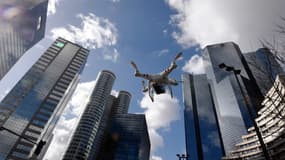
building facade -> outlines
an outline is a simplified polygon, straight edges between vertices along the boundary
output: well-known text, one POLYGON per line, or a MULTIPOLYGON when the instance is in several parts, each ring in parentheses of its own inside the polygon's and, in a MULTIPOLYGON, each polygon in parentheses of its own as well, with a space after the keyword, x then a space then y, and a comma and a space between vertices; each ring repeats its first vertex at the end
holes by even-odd
POLYGON ((96 84, 87 106, 82 116, 66 151, 63 159, 70 160, 76 159, 89 160, 121 160, 125 159, 142 160, 149 160, 150 146, 150 142, 145 117, 144 115, 132 114, 128 114, 128 110, 131 98, 131 94, 126 91, 120 91, 117 97, 110 94, 116 77, 112 72, 104 70, 99 73, 96 84))
POLYGON ((202 53, 204 62, 205 69, 208 81, 210 85, 213 97, 218 119, 221 135, 223 140, 223 144, 226 154, 234 148, 235 144, 241 141, 240 136, 247 133, 247 128, 253 125, 253 121, 249 113, 247 107, 247 103, 255 118, 257 111, 261 108, 260 103, 263 97, 250 70, 248 65, 241 52, 238 46, 230 41, 226 43, 217 44, 206 46, 202 53), (220 64, 223 63, 241 71, 239 75, 236 76, 233 72, 230 72, 220 68, 220 64), (240 85, 246 97, 247 101, 243 98, 242 90, 239 87, 240 85))
POLYGON ((89 51, 76 44, 70 42, 59 37, 47 50, 7 95, 0 104, 0 124, 1 128, 0 135, 0 159, 28 159, 34 156, 35 148, 43 141, 48 143, 42 148, 43 152, 52 138, 52 131, 57 121, 73 92, 79 80, 79 75, 84 67, 89 51))
MULTIPOLYGON (((259 128, 267 148, 267 150, 271 159, 277 160, 285 159, 285 75, 278 75, 274 84, 269 91, 266 96, 262 103, 263 107, 258 113, 259 116, 255 119, 259 128)), ((222 159, 230 160, 239 159, 258 160, 264 159, 262 152, 262 150, 257 138, 256 133, 253 127, 248 129, 249 133, 242 136, 242 142, 236 144, 234 149, 230 153, 230 154, 222 159)))
POLYGON ((210 88, 207 78, 205 74, 199 75, 195 75, 185 74, 182 75, 183 87, 183 100, 185 108, 184 109, 185 136, 186 142, 186 153, 190 156, 192 160, 218 160, 224 155, 224 151, 218 123, 214 104, 213 99, 210 88))
POLYGON ((45 33, 45 27, 46 21, 48 0, 25 0, 17 1, 5 0, 0 1, 0 8, 1 12, 0 17, 0 53, 0 81, 3 77, 27 50, 33 46, 43 38, 45 33))
POLYGON ((258 86, 263 95, 266 96, 266 95, 273 84, 277 75, 283 72, 281 67, 274 57, 273 55, 268 49, 264 48, 261 48, 256 51, 243 54, 244 57, 249 66, 250 70, 251 70, 255 80, 256 80, 258 86))
POLYGON ((85 109, 69 145, 66 151, 63 159, 69 160, 87 159, 90 155, 97 132, 98 133, 100 122, 103 116, 104 110, 105 110, 107 101, 112 89, 116 76, 111 72, 106 70, 102 70, 99 74, 96 81, 97 81, 90 98, 90 100, 85 109))
POLYGON ((111 128, 108 139, 110 144, 109 153, 105 153, 105 156, 111 156, 111 160, 128 160, 126 159, 135 160, 149 160, 150 156, 150 143, 148 131, 146 122, 145 115, 141 114, 117 114, 112 120, 111 128))

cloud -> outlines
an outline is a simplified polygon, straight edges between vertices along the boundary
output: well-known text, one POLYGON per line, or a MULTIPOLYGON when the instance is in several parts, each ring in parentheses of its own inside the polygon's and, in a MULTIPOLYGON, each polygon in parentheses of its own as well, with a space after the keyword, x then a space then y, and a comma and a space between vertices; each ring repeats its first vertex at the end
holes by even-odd
POLYGON ((116 44, 118 36, 117 29, 114 24, 109 21, 109 20, 105 18, 99 17, 91 13, 90 13, 86 16, 82 14, 78 14, 77 17, 82 21, 81 23, 81 27, 77 27, 69 24, 68 27, 61 27, 55 28, 51 30, 52 38, 55 39, 59 36, 76 43, 78 43, 87 48, 92 49, 100 48, 104 46, 111 46, 116 44))
POLYGON ((151 156, 151 159, 149 160, 162 160, 162 158, 158 156, 153 156, 155 155, 151 156))
POLYGON ((103 59, 111 61, 114 63, 116 63, 118 59, 120 54, 117 50, 118 49, 114 48, 113 51, 109 52, 111 51, 107 49, 104 51, 103 58, 103 59))
POLYGON ((79 122, 79 118, 85 108, 84 106, 86 105, 88 101, 88 97, 89 97, 95 84, 95 81, 90 81, 92 82, 88 82, 79 84, 74 93, 71 100, 65 109, 63 114, 59 120, 53 132, 54 136, 51 144, 48 149, 44 158, 45 159, 52 160, 57 159, 61 159, 64 154, 69 141, 78 122, 79 122))
POLYGON ((162 50, 157 50, 151 53, 156 54, 159 56, 163 56, 169 53, 169 49, 160 49, 162 50))
POLYGON ((116 97, 118 97, 119 93, 118 91, 114 90, 111 91, 111 95, 112 95, 116 97))
POLYGON ((48 8, 47 15, 51 15, 56 13, 56 6, 58 5, 59 1, 60 0, 49 0, 48 4, 48 8))
POLYGON ((171 24, 177 28, 172 34, 179 44, 186 48, 196 45, 203 47, 206 45, 228 41, 233 41, 240 45, 241 49, 244 51, 254 50, 261 45, 259 45, 259 39, 261 38, 272 37, 273 31, 280 20, 280 16, 284 16, 285 12, 284 8, 285 4, 284 0, 269 1, 267 0, 241 0, 237 1, 231 0, 218 0, 214 1, 210 0, 165 0, 168 5, 178 13, 171 15, 170 20, 171 24))
POLYGON ((113 3, 117 3, 121 1, 119 0, 111 0, 113 3))
POLYGON ((197 55, 193 55, 185 64, 182 69, 185 73, 186 72, 193 74, 201 74, 205 73, 203 59, 202 57, 196 54, 197 55))
POLYGON ((170 93, 165 93, 167 94, 155 95, 154 98, 154 102, 151 101, 148 95, 149 94, 144 94, 144 96, 140 102, 140 106, 145 110, 146 119, 147 121, 151 144, 151 150, 153 154, 157 148, 165 146, 164 145, 163 137, 160 135, 159 131, 163 129, 169 129, 172 122, 179 119, 179 103, 177 98, 171 98, 170 93))

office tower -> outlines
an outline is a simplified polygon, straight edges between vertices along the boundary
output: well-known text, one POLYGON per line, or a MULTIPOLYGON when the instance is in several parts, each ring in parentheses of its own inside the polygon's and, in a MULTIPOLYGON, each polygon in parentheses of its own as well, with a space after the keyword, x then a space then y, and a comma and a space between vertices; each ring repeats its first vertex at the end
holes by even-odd
POLYGON ((110 156, 111 159, 114 160, 132 159, 133 160, 149 160, 150 150, 150 142, 147 127, 145 116, 146 115, 140 114, 117 114, 112 120, 112 124, 111 129, 109 133, 109 144, 111 144, 109 148, 109 153, 105 154, 105 156, 110 156))
POLYGON ((256 51, 243 54, 256 81, 259 88, 264 96, 266 95, 273 84, 275 79, 277 75, 283 72, 282 68, 280 66, 276 60, 273 55, 268 49, 264 48, 261 48, 256 51))
POLYGON ((33 154, 38 144, 42 141, 48 142, 52 135, 51 133, 60 115, 73 92, 79 80, 79 75, 83 68, 89 51, 76 44, 70 42, 59 37, 47 50, 7 95, 0 104, 0 124, 1 128, 0 135, 0 159, 29 159, 33 154))
POLYGON ((240 136, 247 133, 247 129, 253 124, 252 117, 249 115, 248 108, 254 115, 259 108, 260 110, 260 104, 259 104, 262 100, 262 95, 250 70, 238 46, 231 42, 226 43, 218 44, 208 46, 203 50, 203 54, 204 64, 208 81, 209 81, 213 96, 222 138, 223 140, 223 144, 226 154, 233 149, 235 144, 241 141, 240 136), (241 72, 238 74, 230 70, 226 70, 221 68, 220 64, 225 64, 232 67, 241 72))
POLYGON ((207 78, 205 74, 198 75, 182 74, 183 88, 183 100, 185 108, 184 109, 185 134, 186 144, 186 153, 191 156, 191 160, 217 160, 221 158, 224 154, 222 143, 222 141, 219 130, 219 125, 217 119, 214 103, 209 84, 207 78))
POLYGON ((112 96, 114 95, 109 95, 109 98, 106 105, 103 116, 101 120, 98 132, 96 135, 95 139, 93 144, 92 151, 90 154, 88 159, 90 159, 90 160, 98 158, 100 152, 104 152, 104 149, 102 149, 106 140, 108 132, 109 132, 111 125, 112 117, 113 117, 118 114, 127 114, 131 98, 131 94, 129 92, 125 91, 119 91, 118 97, 112 96))
POLYGON ((33 46, 43 38, 45 33, 45 28, 47 12, 47 8, 48 0, 1 0, 0 3, 0 39, 0 81, 3 77, 18 60, 27 50, 33 46))
POLYGON ((63 159, 70 160, 75 159, 98 160, 106 160, 119 159, 123 156, 130 159, 149 160, 150 144, 145 117, 144 115, 132 114, 127 114, 131 98, 131 94, 126 91, 120 91, 117 97, 110 95, 112 87, 116 77, 112 72, 104 70, 99 73, 96 84, 94 88, 88 104, 80 120, 75 132, 67 149, 63 159))
MULTIPOLYGON (((270 154, 270 158, 276 160, 280 160, 285 159, 285 121, 284 123, 285 115, 285 103, 284 99, 285 95, 285 74, 281 75, 277 75, 274 84, 268 92, 262 104, 262 109, 258 112, 258 116, 255 120, 259 127, 263 137, 265 144, 266 142, 267 149, 270 154)), ((225 160, 246 159, 251 160, 265 159, 262 155, 262 150, 260 145, 258 141, 255 137, 257 136, 255 132, 254 127, 251 127, 248 129, 249 133, 245 135, 241 135, 242 142, 236 144, 234 149, 230 151, 229 155, 222 158, 225 160)))
POLYGON ((103 115, 110 92, 111 94, 112 87, 116 77, 112 72, 106 70, 102 70, 99 74, 96 81, 97 81, 92 93, 90 100, 86 108, 83 113, 75 132, 65 154, 63 159, 69 160, 76 159, 86 159, 88 158, 97 133, 98 133, 100 122, 103 116, 103 115))

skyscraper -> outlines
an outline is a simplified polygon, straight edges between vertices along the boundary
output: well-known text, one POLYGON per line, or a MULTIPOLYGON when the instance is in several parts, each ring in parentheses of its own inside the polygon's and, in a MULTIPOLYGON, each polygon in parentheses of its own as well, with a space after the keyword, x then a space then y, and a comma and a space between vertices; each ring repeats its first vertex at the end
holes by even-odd
POLYGON ((247 109, 248 104, 251 111, 255 116, 257 110, 261 107, 260 103, 262 100, 262 95, 250 70, 238 46, 232 42, 228 42, 224 43, 207 46, 203 51, 204 64, 208 81, 209 81, 213 96, 222 138, 224 147, 226 154, 233 149, 235 144, 241 141, 240 136, 247 133, 247 128, 249 128, 253 123, 252 119, 247 109), (236 75, 232 72, 227 71, 220 68, 220 64, 223 63, 241 71, 240 74, 235 77, 236 75), (243 91, 247 99, 244 99, 242 91, 243 91), (238 87, 241 86, 242 90, 238 87))
POLYGON ((149 160, 150 152, 150 143, 145 116, 146 115, 140 114, 117 114, 112 120, 111 130, 110 130, 108 139, 111 145, 109 153, 104 154, 108 156, 111 156, 111 160, 124 160, 128 159, 135 160, 149 160))
MULTIPOLYGON (((60 115, 73 92, 79 80, 79 75, 84 67, 89 51, 76 44, 70 42, 59 37, 47 50, 24 76, 7 95, 0 104, 0 124, 1 128, 0 133, 0 159, 28 159, 33 156, 36 148, 42 141, 49 143, 52 137, 52 131, 60 115)), ((42 147, 47 147, 47 144, 42 147)))
POLYGON ((33 46, 43 38, 45 33, 45 27, 47 12, 47 8, 48 0, 22 0, 18 1, 14 0, 2 0, 0 3, 0 39, 0 81, 3 77, 18 60, 27 50, 33 46))
POLYGON ((116 76, 111 72, 106 70, 102 70, 99 74, 96 81, 97 81, 92 93, 90 100, 87 106, 82 115, 78 125, 73 136, 65 154, 63 159, 69 160, 76 159, 87 159, 89 156, 97 133, 98 133, 100 122, 103 116, 104 111, 106 107, 107 101, 112 89, 116 76))
POLYGON ((255 79, 259 88, 264 96, 265 96, 273 84, 275 79, 277 75, 283 72, 282 69, 276 60, 273 55, 268 49, 264 48, 261 48, 256 51, 243 54, 255 79))
POLYGON ((98 75, 96 84, 94 88, 88 104, 82 116, 66 151, 63 159, 70 160, 76 159, 97 160, 133 159, 142 160, 149 160, 150 144, 146 121, 145 116, 136 114, 128 114, 128 110, 131 98, 131 94, 126 91, 120 91, 117 97, 110 95, 112 87, 116 77, 112 72, 103 70, 98 75))
POLYGON ((216 114, 215 107, 209 84, 207 78, 205 74, 199 75, 195 75, 186 74, 182 75, 183 87, 183 100, 185 108, 184 109, 185 134, 186 144, 186 153, 190 156, 192 160, 217 160, 221 158, 224 153, 222 144, 222 140, 220 134, 219 126, 216 114))
MULTIPOLYGON (((98 148, 100 149, 96 157, 93 158, 93 160, 115 160, 128 159, 145 160, 149 160, 150 150, 150 143, 148 131, 146 122, 145 115, 141 114, 132 114, 128 113, 129 104, 131 99, 131 94, 126 91, 120 91, 117 98, 113 99, 112 109, 112 113, 109 118, 108 125, 106 125, 104 136, 101 137, 103 143, 100 144, 98 148)), ((103 127, 99 130, 104 129, 103 127)))

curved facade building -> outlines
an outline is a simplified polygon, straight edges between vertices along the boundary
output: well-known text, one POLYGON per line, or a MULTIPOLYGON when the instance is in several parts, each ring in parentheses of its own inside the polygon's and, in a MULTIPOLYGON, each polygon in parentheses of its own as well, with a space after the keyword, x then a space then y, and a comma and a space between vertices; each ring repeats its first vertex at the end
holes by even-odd
POLYGON ((89 155, 97 133, 98 131, 101 119, 102 119, 106 104, 116 77, 112 72, 106 70, 102 70, 99 74, 96 81, 97 81, 92 93, 90 100, 81 118, 74 134, 66 152, 63 159, 68 160, 83 160, 87 159, 89 155))
MULTIPOLYGON (((285 98, 285 75, 279 75, 276 80, 273 86, 267 94, 265 99, 262 103, 263 107, 258 113, 258 118, 256 118, 256 121, 262 134, 265 143, 271 159, 277 160, 285 159, 285 98)), ((256 160, 260 160, 264 159, 260 145, 253 127, 248 128, 249 134, 242 136, 242 142, 236 144, 234 150, 232 150, 228 156, 223 158, 229 160, 239 159, 256 160)))
POLYGON ((129 92, 125 91, 119 91, 119 93, 117 99, 116 105, 114 105, 113 111, 114 109, 114 114, 124 114, 128 113, 129 106, 131 98, 131 94, 129 92))

